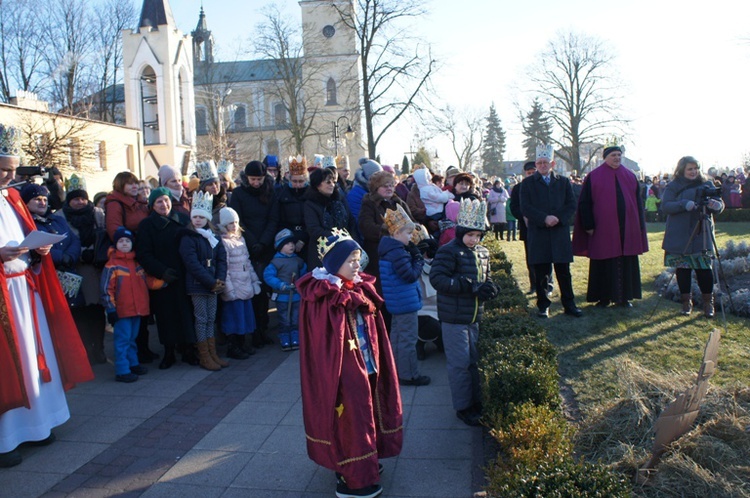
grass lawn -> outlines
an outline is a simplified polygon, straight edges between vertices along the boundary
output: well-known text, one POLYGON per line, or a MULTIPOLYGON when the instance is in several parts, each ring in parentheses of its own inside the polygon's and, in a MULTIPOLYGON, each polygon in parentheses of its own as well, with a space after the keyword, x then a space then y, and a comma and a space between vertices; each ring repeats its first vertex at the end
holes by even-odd
MULTIPOLYGON (((556 289, 549 319, 545 321, 549 339, 559 348, 559 369, 563 381, 572 387, 583 418, 596 409, 626 395, 618 378, 618 365, 631 360, 654 372, 667 374, 675 372, 697 372, 709 332, 715 327, 722 331, 718 371, 711 381, 716 386, 748 385, 750 380, 750 330, 748 319, 727 314, 725 322, 718 308, 715 320, 707 320, 697 311, 687 318, 679 314, 680 304, 659 297, 653 281, 664 270, 661 244, 664 232, 664 223, 653 223, 648 226, 650 251, 640 258, 643 299, 635 301, 632 310, 615 307, 600 309, 585 301, 589 261, 585 258, 576 258, 571 267, 577 303, 584 311, 584 317, 576 319, 563 314, 556 289)), ((528 276, 524 259, 523 242, 517 241, 497 244, 513 263, 513 273, 523 291, 528 290, 528 276)), ((744 240, 750 232, 750 223, 720 223, 716 231, 717 243, 721 249, 730 238, 736 241, 744 240)), ((530 295, 530 306, 535 310, 535 297, 530 295)))

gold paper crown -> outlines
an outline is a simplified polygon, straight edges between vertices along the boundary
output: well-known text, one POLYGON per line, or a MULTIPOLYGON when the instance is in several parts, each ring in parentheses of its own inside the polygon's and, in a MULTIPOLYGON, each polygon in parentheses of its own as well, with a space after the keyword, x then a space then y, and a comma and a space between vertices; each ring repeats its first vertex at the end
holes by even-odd
POLYGON ((536 159, 546 158, 550 161, 552 161, 554 157, 554 149, 552 145, 548 144, 544 144, 536 146, 536 159))
POLYGON ((457 220, 457 226, 474 230, 484 231, 486 227, 486 212, 487 208, 485 200, 471 199, 462 199, 460 205, 457 220))
POLYGON ((86 183, 85 178, 74 173, 69 178, 67 181, 68 185, 67 186, 67 193, 75 190, 82 190, 86 191, 86 183))
POLYGON ((326 254, 338 243, 345 240, 353 240, 352 238, 346 230, 337 228, 333 228, 331 231, 332 235, 328 236, 322 236, 318 238, 317 249, 319 259, 322 261, 326 254))
POLYGON ((325 168, 336 168, 336 164, 335 159, 333 156, 324 156, 322 160, 322 167, 325 168))
POLYGON ((194 214, 199 214, 210 220, 212 219, 213 200, 213 196, 207 192, 197 191, 193 193, 191 207, 191 216, 194 214))
POLYGON ((304 175, 307 171, 307 165, 306 158, 301 155, 295 156, 297 157, 291 156, 289 158, 289 171, 291 175, 304 175))
POLYGON ((234 170, 234 164, 230 161, 222 159, 219 162, 217 166, 217 173, 222 174, 226 174, 228 178, 232 179, 234 170))
POLYGON ((396 204, 396 209, 386 209, 384 217, 384 221, 390 235, 393 235, 409 225, 414 226, 414 222, 409 217, 405 210, 401 206, 400 204, 396 204))
POLYGON ((20 142, 21 137, 20 130, 14 127, 0 124, 0 156, 16 156, 20 157, 21 153, 20 142))
POLYGON ((429 238, 429 234, 423 224, 416 224, 413 232, 412 233, 411 240, 414 244, 418 244, 420 242, 429 238))
POLYGON ((349 169, 349 160, 348 156, 342 156, 340 155, 335 158, 336 166, 337 168, 342 169, 349 169))
POLYGON ((195 165, 196 173, 200 181, 202 182, 218 178, 218 174, 216 166, 213 160, 207 160, 209 161, 200 162, 195 165))

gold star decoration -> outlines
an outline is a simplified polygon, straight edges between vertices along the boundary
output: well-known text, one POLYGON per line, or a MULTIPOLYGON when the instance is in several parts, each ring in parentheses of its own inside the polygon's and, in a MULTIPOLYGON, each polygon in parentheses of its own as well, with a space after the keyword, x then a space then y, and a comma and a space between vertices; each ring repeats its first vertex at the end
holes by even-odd
POLYGON ((344 406, 343 403, 341 404, 335 408, 336 412, 337 412, 339 417, 341 417, 344 410, 344 406))
POLYGON ((355 339, 350 339, 348 340, 350 351, 355 349, 356 351, 357 347, 355 339))

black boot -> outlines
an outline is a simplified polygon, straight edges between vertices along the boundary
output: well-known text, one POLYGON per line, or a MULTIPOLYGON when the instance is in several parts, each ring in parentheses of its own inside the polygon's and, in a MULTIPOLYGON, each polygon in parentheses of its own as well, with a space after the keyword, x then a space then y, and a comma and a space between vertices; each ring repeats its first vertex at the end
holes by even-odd
POLYGON ((256 329, 256 330, 252 335, 252 339, 251 343, 254 348, 259 349, 264 347, 265 346, 265 342, 262 331, 261 329, 256 329))
POLYGON ((195 344, 191 343, 186 343, 182 345, 182 361, 192 366, 196 366, 200 364, 200 361, 196 353, 195 348, 195 344))
POLYGON ((244 337, 236 334, 227 335, 228 348, 227 349, 227 357, 240 360, 244 360, 249 358, 249 354, 247 353, 241 348, 240 343, 244 338, 244 337))
POLYGON ((165 351, 163 359, 160 363, 158 368, 162 370, 170 368, 176 362, 175 355, 175 349, 174 345, 165 345, 165 351))

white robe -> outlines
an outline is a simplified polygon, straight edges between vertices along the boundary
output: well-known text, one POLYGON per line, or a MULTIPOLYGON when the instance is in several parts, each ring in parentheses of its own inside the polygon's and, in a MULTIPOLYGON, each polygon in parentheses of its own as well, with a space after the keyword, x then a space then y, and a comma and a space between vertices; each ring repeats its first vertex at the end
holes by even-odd
MULTIPOLYGON (((64 423, 70 416, 55 354, 41 299, 36 291, 34 295, 38 314, 37 318, 46 359, 52 378, 51 382, 42 383, 37 366, 36 349, 36 339, 28 284, 24 275, 6 279, 10 298, 10 307, 16 327, 18 348, 21 359, 24 382, 31 408, 22 407, 14 409, 0 415, 0 453, 13 451, 20 443, 43 440, 50 435, 51 429, 64 423)), ((17 244, 25 238, 21 223, 15 211, 7 201, 4 195, 0 195, 0 247, 6 246, 9 242, 17 244)), ((21 272, 27 267, 27 256, 2 264, 6 274, 21 272)), ((3 369, 10 366, 0 364, 0 376, 3 369)))

